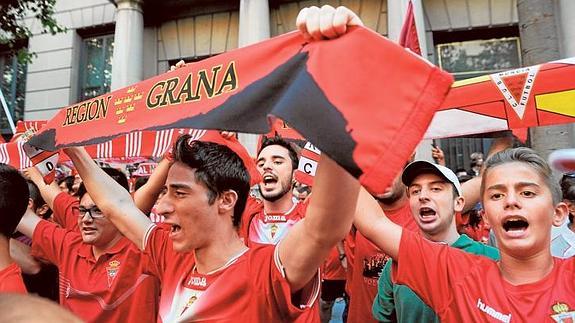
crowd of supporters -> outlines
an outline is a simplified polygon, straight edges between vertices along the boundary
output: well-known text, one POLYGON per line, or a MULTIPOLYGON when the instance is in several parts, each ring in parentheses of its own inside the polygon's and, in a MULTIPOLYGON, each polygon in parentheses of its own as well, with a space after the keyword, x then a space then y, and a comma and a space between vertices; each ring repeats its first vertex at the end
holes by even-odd
MULTIPOLYGON (((575 252, 575 173, 565 173, 560 181, 554 180, 549 165, 531 149, 519 146, 511 135, 495 138, 487 155, 472 153, 470 170, 449 170, 442 150, 436 145, 431 149, 435 164, 412 156, 384 194, 370 195, 356 180, 328 157, 323 155, 312 185, 295 182, 299 146, 279 137, 263 138, 254 164, 233 148, 183 135, 150 172, 140 171, 136 179, 115 168, 98 166, 81 146, 63 149, 73 162, 73 173, 64 174, 48 185, 35 167, 20 171, 0 163, 0 322, 25 322, 40 318, 47 322, 185 322, 189 321, 302 322, 346 321, 351 322, 483 322, 572 321, 575 317, 574 256, 575 252), (261 182, 250 186, 250 167, 256 167, 261 182)), ((334 38, 346 31, 345 26, 362 25, 358 17, 347 8, 304 8, 298 18, 298 29, 310 39, 334 38)), ((221 141, 234 140, 235 134, 224 132, 221 141)))

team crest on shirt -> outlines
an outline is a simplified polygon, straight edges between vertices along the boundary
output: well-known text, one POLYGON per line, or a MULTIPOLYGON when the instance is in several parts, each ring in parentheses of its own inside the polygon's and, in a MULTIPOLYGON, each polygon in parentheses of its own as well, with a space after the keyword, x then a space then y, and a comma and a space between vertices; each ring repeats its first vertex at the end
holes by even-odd
POLYGON ((106 266, 108 281, 108 285, 110 288, 114 280, 117 275, 120 268, 120 262, 117 260, 112 260, 114 261, 110 261, 107 267, 106 266))
POLYGON ((182 313, 181 311, 180 316, 184 314, 185 311, 193 305, 198 298, 196 295, 192 295, 188 300, 188 301, 182 310, 182 313))
POLYGON ((273 239, 275 236, 278 230, 278 225, 274 223, 273 225, 272 223, 270 230, 271 238, 273 239))
POLYGON ((568 304, 564 303, 557 302, 551 307, 554 314, 551 315, 551 317, 555 322, 566 323, 574 323, 575 321, 575 311, 572 309, 570 309, 568 304))

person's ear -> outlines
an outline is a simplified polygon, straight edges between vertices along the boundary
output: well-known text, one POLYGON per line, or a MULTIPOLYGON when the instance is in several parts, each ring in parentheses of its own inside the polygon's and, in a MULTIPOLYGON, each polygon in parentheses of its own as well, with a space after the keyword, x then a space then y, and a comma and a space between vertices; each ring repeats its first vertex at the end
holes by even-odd
POLYGON ((462 196, 458 196, 454 201, 454 211, 457 212, 462 212, 465 204, 465 200, 462 196))
POLYGON ((236 203, 238 199, 238 194, 233 190, 228 190, 221 193, 218 199, 218 209, 220 213, 224 213, 233 212, 236 203))
POLYGON ((566 203, 562 202, 561 202, 556 205, 554 209, 553 220, 553 225, 557 227, 561 226, 564 222, 569 213, 569 209, 566 203))

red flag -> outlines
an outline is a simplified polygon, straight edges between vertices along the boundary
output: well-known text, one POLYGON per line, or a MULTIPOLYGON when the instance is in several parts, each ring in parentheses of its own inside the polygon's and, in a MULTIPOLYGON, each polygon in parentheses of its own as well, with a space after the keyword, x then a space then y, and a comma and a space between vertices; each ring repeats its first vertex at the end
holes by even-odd
MULTIPOLYGON (((575 57, 556 61, 492 74, 455 82, 440 109, 436 113, 425 137, 429 139, 436 138, 459 136, 506 130, 525 129, 529 127, 551 125, 575 122, 575 57)), ((527 133, 519 130, 513 133, 527 133)))
POLYGON ((402 47, 410 49, 413 52, 421 56, 421 48, 419 42, 416 25, 414 13, 413 4, 411 0, 408 2, 406 15, 404 21, 400 35, 399 43, 402 47))
POLYGON ((285 121, 302 135, 361 181, 368 190, 375 193, 382 193, 409 157, 428 126, 436 107, 442 102, 452 81, 451 76, 372 31, 362 28, 352 28, 345 36, 332 40, 307 43, 299 33, 291 33, 255 45, 224 53, 96 98, 62 109, 30 142, 44 149, 52 150, 67 146, 101 143, 113 137, 133 131, 152 129, 184 128, 223 129, 241 132, 264 133, 269 131, 268 116, 273 115, 285 121))

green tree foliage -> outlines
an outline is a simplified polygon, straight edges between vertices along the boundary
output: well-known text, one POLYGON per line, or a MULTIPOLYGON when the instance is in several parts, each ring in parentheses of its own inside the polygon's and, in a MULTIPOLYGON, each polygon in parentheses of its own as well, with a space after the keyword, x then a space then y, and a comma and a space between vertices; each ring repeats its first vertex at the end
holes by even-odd
POLYGON ((65 31, 65 28, 59 25, 53 16, 56 0, 0 0, 0 44, 9 49, 13 54, 17 55, 20 63, 29 63, 34 56, 34 53, 29 52, 26 46, 20 45, 32 36, 31 30, 27 27, 24 18, 31 17, 36 18, 41 25, 41 32, 54 34, 65 31))

